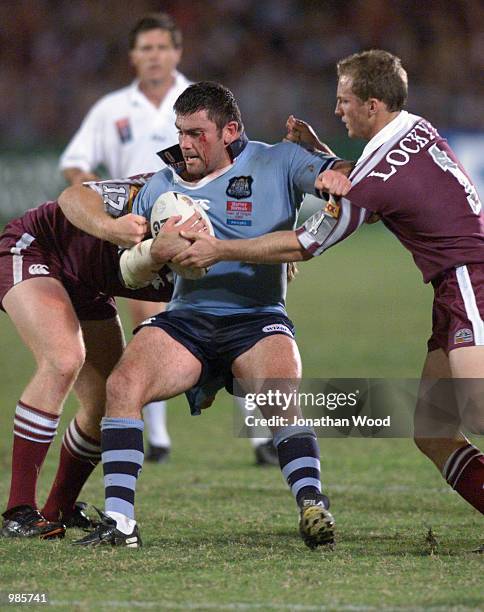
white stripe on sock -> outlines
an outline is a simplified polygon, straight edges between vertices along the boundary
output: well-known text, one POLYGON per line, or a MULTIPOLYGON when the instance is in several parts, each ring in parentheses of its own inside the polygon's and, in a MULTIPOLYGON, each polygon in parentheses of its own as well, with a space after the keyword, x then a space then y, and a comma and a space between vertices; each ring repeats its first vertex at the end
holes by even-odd
POLYGON ((66 435, 68 434, 71 440, 71 444, 75 450, 83 451, 85 455, 86 453, 95 454, 100 455, 101 447, 100 443, 96 445, 88 441, 78 433, 74 421, 71 421, 70 425, 66 431, 66 435))
MULTIPOLYGON (((17 405, 16 410, 16 414, 29 422, 34 425, 39 425, 48 429, 55 433, 59 422, 59 417, 52 414, 52 418, 45 417, 29 409, 19 405, 17 405)), ((50 432, 46 432, 47 435, 50 432)))

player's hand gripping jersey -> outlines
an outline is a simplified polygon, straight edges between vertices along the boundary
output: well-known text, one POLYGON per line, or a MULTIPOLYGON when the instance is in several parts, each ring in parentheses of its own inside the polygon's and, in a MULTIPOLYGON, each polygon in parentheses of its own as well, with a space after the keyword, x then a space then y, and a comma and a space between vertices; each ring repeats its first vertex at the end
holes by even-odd
MULTIPOLYGON (((181 169, 179 147, 173 147, 161 154, 171 166, 157 173, 141 191, 135 202, 133 212, 149 217, 154 203, 160 194, 170 190, 185 193, 202 204, 210 218, 217 239, 250 238, 278 230, 294 229, 298 211, 305 193, 315 194, 314 183, 319 173, 331 167, 336 160, 333 156, 310 152, 291 143, 281 143, 271 146, 263 143, 248 141, 243 137, 231 145, 233 164, 196 182, 186 182, 172 168, 181 169)), ((174 294, 167 310, 194 309, 213 315, 271 312, 285 314, 286 264, 259 265, 236 262, 221 262, 213 266, 203 278, 195 281, 176 277, 174 294)))
POLYGON ((308 252, 316 256, 347 237, 360 226, 371 212, 378 213, 383 222, 412 254, 427 283, 446 270, 464 264, 484 262, 484 217, 476 189, 446 142, 429 122, 422 118, 403 111, 368 143, 350 176, 353 186, 347 196, 341 200, 338 223, 328 232, 324 222, 324 212, 317 212, 298 231, 299 241, 308 252))

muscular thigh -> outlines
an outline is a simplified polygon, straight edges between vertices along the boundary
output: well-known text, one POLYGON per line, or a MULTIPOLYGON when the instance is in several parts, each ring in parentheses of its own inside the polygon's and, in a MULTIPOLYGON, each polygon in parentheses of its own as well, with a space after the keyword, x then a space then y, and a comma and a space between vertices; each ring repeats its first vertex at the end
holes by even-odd
MULTIPOLYGON (((268 400, 259 406, 262 413, 266 418, 272 416, 279 416, 283 419, 291 418, 302 415, 299 406, 294 401, 291 405, 270 399, 269 391, 287 393, 289 397, 297 390, 302 373, 301 362, 297 345, 291 337, 283 334, 277 334, 265 338, 256 343, 253 347, 238 357, 232 364, 233 377, 239 380, 244 393, 266 393, 268 400)), ((276 431, 278 427, 273 427, 272 432, 276 431)))
POLYGON ((288 336, 283 334, 277 334, 266 337, 259 341, 252 347, 244 353, 235 359, 232 365, 232 372, 236 378, 253 378, 266 379, 270 378, 277 379, 291 378, 300 379, 302 372, 301 360, 296 342, 288 336))
POLYGON ((58 279, 43 277, 39 277, 26 280, 13 286, 7 293, 3 299, 2 305, 14 324, 24 342, 38 360, 49 354, 56 352, 61 353, 67 352, 83 345, 80 324, 68 294, 58 279))
POLYGON ((196 384, 201 374, 201 363, 192 353, 163 330, 156 327, 144 327, 138 331, 126 348, 120 361, 113 374, 114 379, 120 382, 124 379, 127 385, 133 390, 133 394, 143 404, 156 399, 167 399, 182 393, 196 384))

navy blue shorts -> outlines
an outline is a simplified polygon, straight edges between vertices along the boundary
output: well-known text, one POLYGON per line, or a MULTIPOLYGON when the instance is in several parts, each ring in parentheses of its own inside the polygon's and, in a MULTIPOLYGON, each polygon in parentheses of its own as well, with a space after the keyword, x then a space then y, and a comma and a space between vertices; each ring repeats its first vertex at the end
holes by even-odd
POLYGON ((134 330, 134 334, 143 327, 153 326, 162 329, 191 352, 201 362, 202 370, 197 386, 186 392, 192 414, 200 414, 199 404, 207 397, 213 395, 224 386, 232 394, 232 376, 231 367, 234 360, 264 338, 271 335, 282 334, 294 338, 295 330, 292 321, 284 315, 269 313, 219 316, 204 314, 189 310, 165 311, 149 319, 134 330))

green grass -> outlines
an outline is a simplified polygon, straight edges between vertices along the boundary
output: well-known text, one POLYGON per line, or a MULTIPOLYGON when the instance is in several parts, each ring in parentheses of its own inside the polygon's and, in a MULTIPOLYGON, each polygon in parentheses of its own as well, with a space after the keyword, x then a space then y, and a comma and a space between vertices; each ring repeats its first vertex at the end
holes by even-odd
MULTIPOLYGON (((161 466, 145 465, 137 487, 138 514, 145 546, 142 550, 83 550, 69 545, 81 533, 69 533, 63 542, 0 541, 0 592, 46 592, 57 609, 74 610, 129 609, 285 610, 356 609, 477 609, 482 606, 482 558, 467 552, 481 542, 482 518, 447 487, 433 466, 415 449, 411 440, 321 439, 324 484, 331 497, 339 529, 336 551, 308 551, 298 537, 296 509, 278 470, 255 468, 248 440, 233 438, 231 399, 222 393, 213 408, 197 419, 189 417, 184 399, 170 402, 169 419, 174 445, 171 463, 161 466), (430 526, 437 542, 431 546, 425 539, 430 526)), ((289 311, 296 324, 306 377, 418 377, 425 354, 425 343, 430 330, 431 290, 423 286, 409 255, 380 227, 370 227, 347 243, 315 261, 300 265, 301 273, 290 290, 289 311)), ((0 499, 5 500, 8 495, 12 416, 16 400, 31 371, 32 361, 18 340, 6 316, 0 318, 2 383, 0 423, 0 499)), ((60 436, 49 453, 41 478, 39 498, 44 499, 56 466, 60 436)), ((83 491, 82 498, 102 507, 104 499, 99 467, 83 491)), ((73 413, 76 402, 69 400, 63 419, 64 426, 73 413)))

